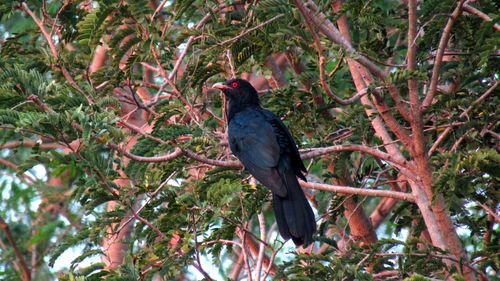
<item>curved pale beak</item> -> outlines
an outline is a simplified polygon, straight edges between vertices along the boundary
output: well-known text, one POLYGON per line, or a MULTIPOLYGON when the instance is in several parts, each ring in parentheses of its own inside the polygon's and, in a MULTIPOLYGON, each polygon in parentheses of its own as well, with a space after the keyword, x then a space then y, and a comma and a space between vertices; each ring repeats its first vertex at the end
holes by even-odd
POLYGON ((222 83, 217 83, 213 85, 212 88, 218 89, 222 91, 224 91, 230 89, 230 87, 226 85, 225 85, 222 83))

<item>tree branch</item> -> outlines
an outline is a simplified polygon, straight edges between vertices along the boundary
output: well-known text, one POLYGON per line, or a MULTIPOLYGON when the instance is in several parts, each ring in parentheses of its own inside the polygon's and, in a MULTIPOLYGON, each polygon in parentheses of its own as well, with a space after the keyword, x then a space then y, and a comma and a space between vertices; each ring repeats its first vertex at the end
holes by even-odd
POLYGON ((454 24, 456 20, 460 15, 462 11, 462 7, 464 3, 464 0, 459 0, 455 9, 450 16, 445 27, 441 36, 437 51, 436 58, 435 57, 429 89, 423 102, 422 106, 423 112, 431 105, 437 88, 439 77, 439 73, 444 53, 449 41, 451 31, 454 24))
MULTIPOLYGON (((182 61, 187 54, 188 51, 191 45, 195 40, 195 36, 190 36, 187 41, 185 46, 183 50, 177 59, 173 69, 172 70, 167 77, 168 77, 168 80, 172 80, 176 75, 182 63, 182 61)), ((208 20, 210 18, 211 14, 210 13, 206 15, 205 16, 195 27, 197 29, 201 28, 208 20)))
MULTIPOLYGON (((373 127, 377 136, 381 139, 384 144, 384 146, 389 153, 400 161, 406 161, 406 159, 399 148, 395 143, 386 128, 381 117, 379 116, 371 117, 376 114, 373 104, 367 96, 361 97, 361 102, 365 107, 365 111, 367 115, 371 120, 372 127, 373 127)), ((347 58, 348 65, 356 87, 358 91, 365 89, 366 86, 365 79, 369 84, 372 80, 371 76, 365 68, 357 62, 351 58, 347 58)), ((337 21, 340 31, 345 38, 350 42, 350 36, 346 16, 341 16, 337 21)), ((335 1, 333 5, 334 10, 336 11, 340 10, 342 3, 341 1, 335 1)))
MULTIPOLYGON (((393 164, 395 166, 406 175, 413 178, 414 176, 409 163, 405 161, 400 161, 391 155, 373 148, 361 145, 335 145, 330 147, 318 148, 313 148, 301 150, 301 158, 305 160, 336 152, 351 151, 357 151, 369 154, 375 157, 393 164)), ((243 168, 242 164, 238 161, 219 160, 209 159, 204 156, 196 154, 188 149, 177 147, 171 152, 165 155, 146 157, 133 154, 110 142, 108 146, 122 153, 130 159, 142 162, 150 162, 155 163, 169 161, 174 159, 182 155, 184 155, 196 161, 215 166, 235 168, 243 168)))
POLYGON ((27 281, 31 280, 30 272, 20 250, 19 249, 15 240, 13 237, 9 227, 2 217, 0 217, 0 226, 5 234, 7 239, 11 245, 18 260, 21 270, 21 277, 23 281, 27 281))
POLYGON ((379 78, 384 79, 386 74, 377 66, 371 61, 367 58, 356 51, 349 41, 345 38, 333 24, 322 12, 318 10, 316 4, 309 0, 305 3, 300 0, 294 0, 295 4, 300 9, 304 9, 305 12, 315 26, 332 41, 337 44, 347 51, 348 54, 357 61, 368 69, 379 78))
POLYGON ((378 112, 389 128, 411 153, 414 149, 413 143, 407 130, 401 126, 401 125, 391 112, 391 109, 387 105, 380 94, 376 93, 372 98, 373 103, 378 112))
MULTIPOLYGON (((20 5, 20 9, 27 13, 34 21, 37 26, 39 27, 49 46, 50 50, 56 61, 59 60, 59 55, 56 47, 55 46, 50 34, 47 31, 44 24, 39 20, 31 9, 27 5, 25 1, 20 5)), ((93 104, 94 103, 91 97, 86 94, 78 85, 71 76, 68 70, 62 65, 58 65, 58 67, 61 71, 63 75, 71 86, 74 88, 84 96, 89 104, 93 104)))
MULTIPOLYGON (((261 242, 259 245, 259 250, 256 268, 256 281, 260 281, 261 279, 261 272, 265 251, 265 247, 264 243, 261 242)), ((259 212, 258 217, 260 232, 260 238, 263 242, 265 240, 266 236, 265 218, 263 214, 264 213, 260 213, 259 212)))
POLYGON ((109 146, 109 147, 123 153, 124 156, 133 160, 141 162, 147 162, 156 163, 170 161, 182 155, 183 151, 179 148, 177 147, 171 152, 167 154, 159 156, 149 157, 141 156, 133 154, 122 148, 118 145, 111 143, 107 145, 109 146))
POLYGON ((328 154, 335 152, 350 151, 357 151, 366 153, 371 155, 375 157, 386 161, 392 164, 410 174, 412 174, 410 164, 408 161, 404 160, 402 161, 392 155, 370 147, 362 145, 336 145, 328 147, 322 148, 318 148, 304 149, 300 151, 302 159, 309 159, 323 155, 328 154))
MULTIPOLYGON (((17 172, 18 170, 18 169, 17 165, 13 163, 2 158, 0 158, 0 164, 1 164, 17 172)), ((36 178, 33 176, 27 171, 21 175, 25 178, 28 183, 34 183, 36 182, 36 178)))
POLYGON ((493 217, 496 222, 496 223, 500 223, 500 217, 496 212, 492 210, 487 206, 476 200, 475 203, 479 205, 487 213, 491 216, 493 217))
POLYGON ((414 195, 408 193, 392 191, 384 190, 378 190, 366 189, 344 186, 333 185, 318 183, 314 183, 306 182, 298 180, 302 187, 310 189, 321 190, 331 192, 335 192, 343 194, 353 194, 367 196, 386 197, 393 198, 410 202, 415 202, 415 198, 414 195))
POLYGON ((52 143, 39 143, 35 141, 29 140, 23 140, 21 141, 11 141, 4 144, 0 144, 0 149, 10 149, 20 147, 33 147, 38 144, 39 144, 40 148, 43 149, 52 149, 59 148, 63 147, 59 144, 54 142, 52 143))
POLYGON ((437 216, 434 213, 432 209, 432 204, 423 188, 418 185, 413 181, 409 181, 414 198, 417 198, 416 203, 422 215, 422 217, 429 232, 430 237, 431 235, 432 244, 437 247, 444 250, 447 249, 447 246, 442 233, 437 216))
POLYGON ((270 19, 265 21, 254 27, 250 28, 249 29, 234 37, 223 41, 217 44, 217 45, 222 46, 224 46, 235 41, 256 30, 264 26, 269 24, 274 21, 280 18, 285 16, 284 14, 280 14, 275 16, 270 19))
MULTIPOLYGON (((500 81, 496 81, 486 92, 477 99, 463 112, 458 116, 461 118, 467 117, 474 107, 485 99, 492 93, 494 92, 494 91, 500 83, 500 81)), ((449 126, 442 132, 429 150, 428 152, 428 156, 431 156, 432 154, 451 131, 453 127, 454 126, 449 126)))
MULTIPOLYGON (((367 93, 367 88, 364 90, 357 93, 352 97, 346 100, 343 99, 335 95, 331 90, 326 80, 326 76, 324 67, 325 59, 322 49, 320 40, 318 35, 312 26, 310 15, 306 12, 304 6, 300 5, 296 5, 304 18, 306 24, 314 40, 316 48, 319 58, 319 65, 320 83, 325 92, 330 98, 336 102, 341 105, 348 105, 358 101, 361 97, 367 93)), ((339 66, 341 62, 339 61, 337 66, 339 66)))
MULTIPOLYGON (((477 9, 465 3, 463 6, 463 10, 469 13, 477 16, 487 22, 491 22, 492 20, 488 15, 477 9)), ((494 23, 493 26, 498 32, 500 29, 500 24, 494 23)))
POLYGON ((460 260, 453 256, 445 255, 437 253, 376 253, 375 256, 380 257, 389 257, 393 256, 400 257, 412 256, 425 257, 432 257, 452 261, 458 264, 462 267, 464 265, 468 268, 477 273, 485 278, 485 280, 489 280, 486 275, 477 269, 473 267, 470 263, 466 261, 460 260))

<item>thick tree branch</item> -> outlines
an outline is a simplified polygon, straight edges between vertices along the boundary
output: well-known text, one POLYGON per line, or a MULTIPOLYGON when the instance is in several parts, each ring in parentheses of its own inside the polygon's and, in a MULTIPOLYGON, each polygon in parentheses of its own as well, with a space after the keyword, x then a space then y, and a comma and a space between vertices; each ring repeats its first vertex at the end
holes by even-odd
POLYGON ((441 249, 447 249, 447 246, 440 228, 437 216, 433 213, 431 200, 429 200, 427 195, 425 191, 418 185, 414 181, 409 181, 412 191, 413 196, 417 199, 416 203, 418 206, 426 225, 432 240, 432 244, 437 247, 441 249))
MULTIPOLYGON (((463 10, 469 13, 477 16, 487 22, 491 22, 492 20, 488 15, 477 9, 465 3, 463 6, 463 10)), ((500 31, 500 24, 496 23, 494 23, 493 26, 497 31, 500 31)))
POLYGON ((367 196, 386 197, 393 198, 410 202, 415 202, 415 198, 412 194, 401 192, 382 190, 365 189, 345 186, 331 185, 327 184, 306 182, 299 180, 302 187, 310 189, 321 190, 330 192, 334 192, 344 194, 351 194, 367 196))
MULTIPOLYGON (((373 104, 367 96, 363 96, 361 99, 361 103, 365 106, 365 111, 367 115, 371 120, 371 124, 375 131, 377 136, 383 141, 385 149, 395 158, 396 158, 400 161, 406 161, 406 160, 398 146, 397 146, 388 132, 382 119, 380 116, 373 117, 376 113, 373 104)), ((358 91, 365 89, 367 84, 371 83, 373 79, 366 69, 352 58, 347 58, 348 65, 356 87, 358 91)), ((351 38, 350 37, 346 16, 341 16, 337 21, 340 31, 345 38, 350 42, 351 38)), ((340 10, 342 3, 341 1, 336 1, 333 5, 334 10, 336 11, 340 10)))
MULTIPOLYGON (((449 246, 458 257, 464 256, 459 245, 456 244, 456 232, 450 223, 450 219, 447 215, 442 201, 442 197, 437 199, 437 206, 432 206, 430 198, 434 197, 430 188, 430 183, 427 176, 425 185, 420 179, 409 178, 413 195, 420 210, 431 235, 434 245, 445 250, 449 246), (443 237, 443 233, 449 233, 447 240, 443 237), (430 193, 424 192, 424 186, 426 189, 430 193), (445 242, 450 241, 449 245, 445 242)), ((372 82, 370 75, 364 67, 349 59, 348 60, 349 67, 357 87, 365 87, 365 80, 372 82)), ((381 120, 373 119, 372 124, 378 136, 384 140, 384 143, 388 143, 387 140, 391 139, 387 133, 381 120)), ((348 39, 349 33, 347 22, 345 16, 341 16, 337 22, 342 33, 348 39)), ((404 158, 397 146, 385 145, 388 152, 395 157, 404 158)), ((341 2, 338 1, 333 5, 336 10, 340 9, 341 2)), ((362 103, 366 105, 371 105, 370 101, 362 99, 362 103)), ((374 114, 368 109, 366 109, 368 114, 374 114)), ((418 175, 419 177, 425 175, 418 175)))
MULTIPOLYGON (((314 2, 310 0, 307 0, 305 4, 300 0, 294 0, 296 5, 299 9, 306 20, 308 19, 328 38, 333 42, 339 45, 346 50, 350 57, 362 65, 381 80, 385 80, 386 76, 385 72, 374 64, 371 60, 357 52, 352 45, 349 36, 343 32, 339 31, 326 17, 318 8, 314 2)), ((391 98, 396 102, 396 108, 405 120, 409 121, 410 119, 409 113, 406 107, 405 102, 400 95, 397 89, 394 85, 389 85, 388 87, 391 98)), ((333 6, 340 6, 341 1, 335 1, 333 6)))
MULTIPOLYGON (((427 198, 432 198, 431 208, 436 218, 438 228, 434 229, 429 216, 426 225, 432 240, 435 245, 445 243, 444 245, 438 246, 448 250, 458 259, 465 259, 466 257, 460 240, 446 208, 443 197, 439 194, 435 194, 432 189, 433 184, 432 173, 426 150, 426 143, 423 129, 422 106, 418 96, 418 85, 416 80, 410 79, 408 84, 410 99, 410 107, 412 115, 412 119, 410 123, 413 135, 413 150, 409 152, 413 155, 416 166, 416 171, 420 179, 418 184, 414 185, 412 189, 415 196, 417 192, 425 191, 427 198)), ((417 34, 417 0, 408 0, 409 19, 408 42, 408 71, 416 71, 416 47, 415 42, 417 34)), ((439 68, 445 48, 448 42, 449 36, 453 22, 445 28, 439 48, 433 71, 431 86, 435 88, 437 84, 432 85, 432 83, 437 83, 438 79, 439 68)), ((475 280, 474 274, 468 269, 464 269, 463 273, 466 280, 475 280)), ((459 16, 463 2, 459 2, 455 11, 452 16, 453 21, 459 16)), ((424 216, 425 202, 417 202, 422 213, 424 216)), ((455 263, 456 270, 461 270, 461 263, 455 263)), ((432 102, 432 94, 425 97, 424 101, 429 98, 432 102)))
POLYGON ((393 156, 393 154, 389 154, 373 148, 361 145, 336 145, 328 147, 323 148, 319 148, 305 149, 300 151, 302 159, 309 159, 324 155, 329 154, 336 152, 353 151, 357 151, 366 153, 375 157, 393 164, 401 170, 410 175, 410 177, 414 177, 411 171, 411 164, 407 161, 405 159, 401 160, 400 158, 393 156))
POLYGON ((432 75, 428 92, 427 93, 422 105, 422 109, 425 111, 432 103, 437 87, 439 80, 439 73, 441 66, 443 58, 444 53, 448 44, 451 33, 452 28, 456 20, 460 15, 462 11, 462 7, 465 0, 459 0, 455 9, 450 16, 445 27, 441 36, 433 66, 432 75))
POLYGON ((370 245, 374 243, 378 240, 375 230, 370 220, 366 215, 362 203, 364 201, 356 202, 352 196, 348 196, 345 200, 343 204, 344 210, 344 216, 346 217, 350 230, 350 235, 353 240, 361 242, 360 245, 370 245))
POLYGON ((398 121, 391 112, 391 109, 387 105, 380 94, 377 94, 372 97, 372 101, 375 107, 382 118, 385 122, 385 123, 389 128, 411 153, 414 149, 414 145, 409 133, 398 121))
POLYGON ((52 142, 53 143, 39 143, 35 141, 29 140, 24 140, 20 141, 11 141, 4 144, 0 144, 0 149, 10 149, 20 147, 33 147, 38 144, 39 145, 41 149, 52 149, 59 148, 63 147, 60 144, 52 142))

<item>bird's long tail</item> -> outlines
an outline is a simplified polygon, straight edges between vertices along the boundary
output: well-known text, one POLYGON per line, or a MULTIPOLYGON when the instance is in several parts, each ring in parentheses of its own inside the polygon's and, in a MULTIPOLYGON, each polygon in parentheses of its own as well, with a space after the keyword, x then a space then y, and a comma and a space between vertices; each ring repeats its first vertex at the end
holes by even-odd
POLYGON ((284 182, 287 189, 287 196, 283 197, 273 194, 273 207, 280 234, 285 239, 292 239, 296 246, 303 245, 304 247, 313 242, 312 236, 316 230, 316 226, 315 217, 312 208, 307 200, 294 172, 288 164, 289 163, 280 163, 280 175, 284 182))

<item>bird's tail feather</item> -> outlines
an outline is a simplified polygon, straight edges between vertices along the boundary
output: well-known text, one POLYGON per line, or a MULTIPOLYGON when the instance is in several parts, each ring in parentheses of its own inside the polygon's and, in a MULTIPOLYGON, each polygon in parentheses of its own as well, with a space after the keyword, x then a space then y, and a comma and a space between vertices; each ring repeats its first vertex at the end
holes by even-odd
POLYGON ((310 205, 306 198, 304 193, 298 182, 295 173, 286 167, 280 171, 280 172, 287 189, 287 196, 283 197, 273 194, 273 207, 276 219, 281 236, 285 239, 292 239, 296 246, 302 245, 306 246, 313 242, 312 236, 316 230, 316 224, 314 214, 310 205))

